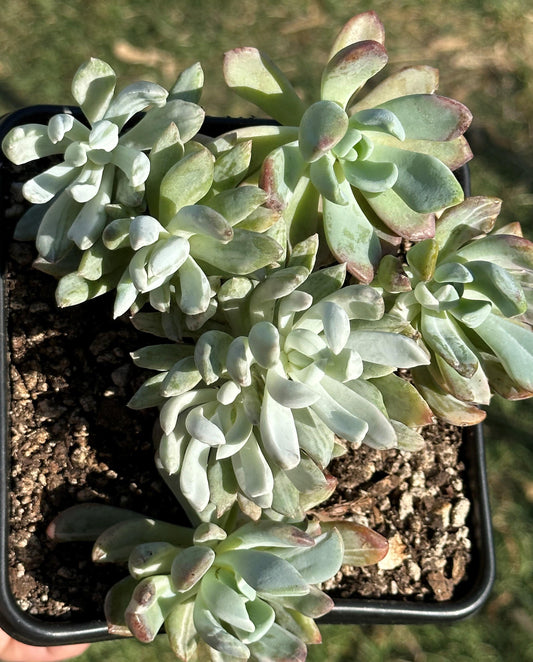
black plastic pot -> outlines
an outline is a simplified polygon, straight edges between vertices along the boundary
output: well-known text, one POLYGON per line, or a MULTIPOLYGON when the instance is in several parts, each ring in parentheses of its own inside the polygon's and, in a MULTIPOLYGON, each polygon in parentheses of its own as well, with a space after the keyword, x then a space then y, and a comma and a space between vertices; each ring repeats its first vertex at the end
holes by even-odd
MULTIPOLYGON (((339 624, 412 624, 456 621, 470 616, 482 606, 488 597, 494 580, 495 564, 484 453, 484 444, 481 425, 464 429, 461 451, 465 468, 465 480, 471 505, 467 523, 471 533, 471 560, 467 569, 468 579, 460 584, 453 599, 441 602, 411 601, 403 598, 382 600, 368 599, 335 599, 335 608, 320 622, 339 624)), ((0 373, 2 382, 0 392, 0 474, 6 478, 0 489, 0 627, 17 639, 29 644, 46 645, 100 641, 112 638, 103 619, 88 622, 52 621, 31 616, 20 609, 11 591, 8 573, 9 497, 10 455, 8 397, 9 390, 7 356, 8 343, 6 314, 3 303, 0 307, 0 373)), ((80 113, 78 108, 54 106, 33 106, 13 113, 0 120, 0 142, 12 127, 27 123, 47 123, 50 116, 59 112, 80 113)), ((249 124, 255 120, 236 120, 224 118, 207 118, 203 131, 209 135, 214 135, 249 124)), ((9 183, 6 177, 6 159, 0 152, 0 222, 5 221, 3 204, 7 198, 9 183)), ((468 169, 464 167, 456 174, 466 194, 470 193, 468 169)), ((0 283, 0 301, 5 302, 3 258, 7 247, 5 242, 0 248, 2 259, 2 279, 0 283)))

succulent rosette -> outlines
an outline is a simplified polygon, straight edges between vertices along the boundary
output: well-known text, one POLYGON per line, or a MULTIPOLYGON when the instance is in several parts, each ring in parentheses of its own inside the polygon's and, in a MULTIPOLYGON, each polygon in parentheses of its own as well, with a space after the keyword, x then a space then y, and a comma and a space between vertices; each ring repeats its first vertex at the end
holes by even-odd
POLYGON ((306 660, 307 645, 321 643, 321 636, 314 620, 333 608, 333 600, 316 586, 332 577, 344 562, 360 566, 378 562, 387 553, 387 540, 366 527, 347 522, 308 522, 299 526, 265 521, 241 523, 223 528, 213 523, 205 523, 193 529, 143 517, 135 513, 101 505, 86 504, 70 508, 57 517, 47 531, 55 541, 95 540, 92 559, 101 563, 127 563, 130 575, 111 588, 106 598, 105 611, 110 633, 133 635, 143 642, 151 642, 164 626, 172 648, 178 659, 186 662, 192 660, 306 660))
POLYGON ((79 121, 69 110, 52 116, 47 125, 31 124, 13 128, 2 141, 2 148, 7 157, 16 164, 22 164, 44 157, 61 155, 63 160, 25 183, 22 190, 24 197, 35 204, 20 220, 14 235, 20 239, 36 239, 36 245, 44 270, 54 270, 47 263, 59 263, 74 248, 85 251, 99 240, 107 221, 107 204, 116 203, 143 210, 145 185, 150 173, 150 162, 147 153, 170 123, 177 125, 183 143, 199 132, 205 113, 195 102, 200 96, 203 74, 199 65, 193 65, 180 76, 170 93, 159 85, 149 82, 133 83, 115 94, 116 78, 114 70, 102 60, 92 58, 79 68, 72 81, 72 93, 86 119, 86 123, 79 121), (141 111, 147 112, 133 128, 127 123, 141 111))
POLYGON ((348 22, 337 37, 322 75, 320 100, 306 108, 287 78, 266 55, 253 48, 240 48, 226 53, 225 66, 226 83, 239 95, 257 105, 283 126, 251 127, 231 132, 214 140, 210 147, 218 153, 242 140, 253 139, 255 154, 252 163, 261 167, 261 185, 271 195, 270 204, 283 212, 288 228, 289 243, 297 243, 316 230, 320 221, 317 209, 323 207, 322 222, 329 249, 338 260, 346 263, 350 272, 364 283, 371 281, 381 254, 379 238, 398 243, 400 236, 417 241, 433 235, 435 212, 462 201, 463 193, 452 171, 472 157, 463 134, 471 120, 471 113, 459 102, 435 94, 439 74, 430 67, 409 67, 387 78, 365 97, 359 97, 361 88, 387 64, 387 55, 384 45, 384 28, 374 12, 365 12, 348 22))
POLYGON ((533 396, 533 337, 530 324, 532 318, 533 244, 522 236, 520 226, 514 223, 498 230, 493 229, 502 202, 496 198, 474 197, 444 212, 437 223, 435 237, 414 245, 407 251, 405 264, 398 258, 390 256, 382 261, 375 283, 396 295, 390 314, 407 321, 417 330, 432 356, 430 366, 414 368, 412 372, 414 383, 438 416, 455 424, 472 424, 483 419, 486 413, 476 406, 488 404, 492 394, 497 393, 509 399, 527 398, 533 396))
POLYGON ((428 353, 403 332, 409 325, 383 318, 384 304, 379 291, 367 285, 342 286, 347 271, 344 264, 311 273, 317 248, 316 236, 297 246, 287 267, 278 269, 255 285, 247 278, 228 279, 218 292, 219 306, 226 312, 231 332, 216 329, 203 332, 194 345, 182 344, 148 346, 133 354, 136 364, 159 372, 145 382, 129 404, 135 408, 159 405, 162 436, 158 445, 158 462, 171 487, 205 518, 211 517, 214 508, 219 518, 237 499, 248 515, 258 517, 263 509, 272 517, 284 516, 300 520, 307 508, 328 496, 336 485, 325 471, 336 449, 335 435, 352 444, 365 443, 377 448, 418 445, 421 440, 413 428, 431 421, 431 413, 415 389, 393 372, 398 369, 429 363, 428 353), (402 411, 396 402, 400 391, 410 406, 402 411))

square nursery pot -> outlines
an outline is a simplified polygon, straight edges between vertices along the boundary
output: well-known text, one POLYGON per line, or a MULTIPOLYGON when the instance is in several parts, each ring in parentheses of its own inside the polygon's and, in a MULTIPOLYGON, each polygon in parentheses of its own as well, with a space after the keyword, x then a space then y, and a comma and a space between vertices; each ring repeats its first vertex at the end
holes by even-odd
MULTIPOLYGON (((15 214, 13 203, 13 181, 22 181, 27 178, 21 168, 15 168, 0 154, 2 236, 0 244, 2 267, 0 322, 2 387, 0 391, 0 474, 6 477, 0 492, 0 626, 15 638, 30 644, 45 645, 98 641, 111 638, 103 621, 102 595, 93 596, 93 580, 84 576, 95 568, 90 560, 90 545, 83 544, 75 551, 81 559, 72 569, 62 556, 69 545, 54 546, 46 541, 45 530, 49 519, 75 501, 104 500, 136 510, 147 510, 142 484, 128 463, 140 448, 143 463, 143 479, 156 494, 161 519, 169 518, 168 508, 176 508, 165 487, 160 486, 152 461, 150 428, 154 417, 152 411, 133 420, 131 431, 114 411, 115 398, 120 413, 127 398, 140 382, 128 363, 127 352, 142 345, 144 339, 126 323, 112 322, 117 331, 110 345, 104 337, 97 312, 103 309, 110 320, 111 308, 106 296, 90 301, 81 308, 55 311, 53 279, 31 269, 31 250, 26 243, 14 257, 26 273, 32 274, 29 288, 41 296, 38 304, 15 297, 16 287, 6 274, 15 214), (16 434, 24 441, 15 466, 12 456, 12 415, 10 396, 31 402, 31 395, 14 392, 26 388, 27 382, 14 380, 9 371, 18 350, 10 337, 13 325, 27 321, 34 359, 38 363, 41 347, 49 353, 55 372, 53 379, 43 387, 36 402, 37 420, 48 426, 48 442, 43 442, 55 464, 47 471, 52 481, 58 463, 103 466, 103 478, 87 472, 87 484, 46 484, 46 479, 37 475, 26 459, 33 452, 26 449, 24 429, 16 434), (69 589, 85 580, 85 599, 74 599, 72 609, 57 615, 38 613, 13 593, 12 580, 16 576, 30 580, 47 568, 51 582, 58 574, 69 589), (11 514, 21 508, 32 509, 30 495, 15 504, 9 490, 14 481, 25 482, 31 495, 33 483, 40 483, 39 501, 50 498, 50 504, 39 503, 46 522, 35 521, 17 537, 10 534, 11 514), (89 391, 77 399, 64 389, 81 371, 63 365, 68 348, 82 362, 89 377, 89 391), (50 407, 55 398, 61 401, 61 412, 77 430, 65 455, 57 454, 62 429, 50 407), (33 314, 53 315, 52 335, 64 344, 54 351, 49 348, 50 340, 34 327, 33 314), (16 561, 10 538, 20 550, 45 550, 43 558, 21 564, 16 561), (107 478, 132 498, 126 503, 121 495, 103 496, 102 481, 107 478), (87 450, 82 442, 87 436, 84 425, 88 420, 91 435, 97 439, 96 450, 87 450), (82 319, 81 329, 73 337, 65 327, 68 319, 82 319), (101 418, 117 416, 110 434, 102 432, 101 418), (94 370, 103 365, 109 372, 102 383, 93 380, 94 370), (130 475, 121 480, 114 469, 127 464, 130 475), (15 310, 10 321, 6 303, 8 294, 15 302, 15 310), (111 458, 108 450, 115 445, 119 446, 118 455, 111 458), (86 602, 101 602, 87 611, 86 602), (130 441, 129 434, 136 435, 140 441, 130 441), (83 453, 94 453, 89 459, 83 453), (75 413, 68 414, 69 405, 75 413)), ((401 591, 389 591, 385 598, 360 592, 345 598, 346 591, 334 590, 335 608, 320 622, 340 624, 374 624, 450 622, 470 616, 484 604, 491 590, 495 569, 482 430, 479 425, 459 431, 459 448, 452 460, 454 467, 464 467, 457 476, 464 489, 462 500, 471 503, 468 512, 454 525, 469 535, 468 552, 461 579, 454 588, 453 594, 401 596, 401 591)), ((13 126, 33 122, 46 124, 50 116, 58 112, 79 112, 74 108, 37 106, 23 109, 3 118, 0 128, 0 141, 13 126)), ((207 135, 217 135, 251 121, 208 117, 203 130, 207 135)), ((106 569, 94 582, 109 586, 124 574, 106 569)), ((468 170, 464 166, 457 174, 465 193, 469 194, 468 170)), ((455 560, 446 559, 441 568, 442 574, 455 575, 455 560)), ((51 586, 41 597, 41 602, 57 601, 57 591, 51 586)), ((386 483, 390 477, 384 469, 378 476, 380 484, 386 483)), ((342 512, 343 506, 333 505, 330 512, 342 512)), ((34 429, 26 437, 38 437, 40 432, 34 429)), ((374 489, 364 484, 365 494, 372 494, 374 489)))

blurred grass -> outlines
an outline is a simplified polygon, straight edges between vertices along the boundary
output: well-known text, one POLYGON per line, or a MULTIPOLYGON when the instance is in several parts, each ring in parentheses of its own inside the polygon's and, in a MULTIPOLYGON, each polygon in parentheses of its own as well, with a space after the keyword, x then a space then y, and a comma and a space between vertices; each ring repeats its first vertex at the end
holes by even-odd
MULTIPOLYGON (((466 103, 475 115, 469 138, 476 156, 471 165, 473 193, 503 197, 502 223, 518 220, 533 239, 533 114, 533 9, 527 0, 380 0, 343 3, 333 0, 282 0, 272 3, 256 0, 204 0, 186 1, 96 0, 3 0, 0 27, 0 115, 22 106, 40 103, 72 103, 69 84, 78 65, 92 55, 106 60, 118 71, 122 85, 144 78, 169 86, 180 71, 199 59, 207 73, 203 104, 210 115, 250 115, 256 111, 224 89, 221 70, 222 53, 236 46, 253 45, 268 52, 308 99, 315 97, 321 70, 334 35, 351 14, 375 8, 385 25, 390 62, 387 71, 415 63, 431 64, 441 70, 440 92, 466 103)), ((309 661, 352 662, 506 662, 510 660, 533 661, 533 449, 532 445, 533 409, 528 401, 507 404, 497 400, 491 408, 485 429, 498 565, 496 585, 487 605, 478 616, 451 626, 381 626, 367 627, 323 626, 325 644, 310 650, 309 661)), ((80 662, 112 661, 170 662, 173 658, 163 637, 152 648, 130 640, 94 644, 80 662)))

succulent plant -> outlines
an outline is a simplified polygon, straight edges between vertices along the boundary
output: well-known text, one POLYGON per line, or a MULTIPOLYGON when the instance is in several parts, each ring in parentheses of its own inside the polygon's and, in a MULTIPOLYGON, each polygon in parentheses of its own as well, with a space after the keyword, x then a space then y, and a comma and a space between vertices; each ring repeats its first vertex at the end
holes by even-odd
POLYGON ((321 643, 321 636, 314 620, 331 610, 334 601, 316 586, 331 578, 344 562, 359 565, 376 563, 387 553, 387 540, 366 527, 347 522, 327 522, 309 521, 298 526, 267 521, 227 524, 225 529, 215 523, 205 523, 193 529, 146 518, 133 512, 95 504, 85 504, 65 510, 49 527, 48 533, 55 541, 94 540, 93 559, 98 562, 127 563, 130 575, 111 588, 106 598, 105 611, 110 633, 132 634, 142 642, 151 642, 164 626, 173 650, 179 660, 255 660, 259 661, 306 660, 307 644, 321 643))
POLYGON ((47 156, 62 155, 63 160, 25 183, 23 187, 23 197, 35 204, 20 220, 14 236, 21 239, 35 238, 42 268, 53 271, 56 264, 66 260, 70 271, 80 261, 79 251, 86 251, 98 241, 107 222, 107 206, 113 202, 141 212, 145 206, 145 186, 150 173, 150 160, 146 154, 170 123, 174 123, 182 141, 187 142, 200 130, 205 112, 195 103, 199 98, 203 77, 202 69, 197 63, 182 73, 170 93, 159 85, 149 82, 132 83, 115 95, 116 74, 103 60, 92 58, 79 68, 72 81, 72 94, 84 114, 86 123, 76 119, 70 110, 52 116, 47 125, 33 124, 14 127, 3 140, 2 149, 9 159, 19 165, 47 156), (129 120, 146 109, 145 116, 131 128, 129 120))
POLYGON ((258 106, 283 126, 247 127, 216 138, 209 147, 216 152, 222 152, 240 141, 253 140, 255 152, 251 165, 261 168, 260 184, 270 195, 270 205, 282 211, 287 224, 289 241, 293 244, 304 239, 319 228, 319 198, 323 207, 322 222, 328 246, 337 260, 347 263, 348 271, 365 283, 370 282, 381 255, 379 238, 398 243, 399 236, 418 241, 433 235, 435 212, 462 201, 463 193, 451 170, 465 163, 472 155, 462 135, 471 121, 471 113, 459 102, 435 94, 439 74, 431 67, 410 67, 390 76, 366 96, 359 98, 359 92, 366 82, 387 64, 383 26, 373 11, 355 16, 344 26, 331 49, 330 58, 322 74, 320 100, 306 108, 287 78, 266 55, 253 48, 239 48, 226 53, 224 67, 226 82, 237 94, 258 106))
POLYGON ((430 365, 413 369, 412 376, 415 384, 437 415, 455 424, 472 424, 483 419, 486 413, 476 405, 487 405, 494 392, 511 400, 533 396, 533 337, 530 324, 532 317, 533 243, 522 237, 520 228, 516 223, 498 230, 493 229, 502 202, 496 198, 472 197, 443 213, 437 223, 435 237, 416 244, 406 252, 406 265, 398 258, 390 256, 383 260, 377 273, 376 284, 395 295, 390 314, 409 322, 418 332, 432 356, 430 365))
POLYGON ((162 434, 158 447, 158 461, 169 482, 203 518, 210 519, 214 507, 219 518, 239 496, 241 505, 250 516, 259 516, 262 508, 273 517, 301 519, 310 504, 328 497, 335 485, 325 471, 335 451, 335 435, 353 444, 364 443, 380 449, 420 442, 413 428, 431 421, 431 413, 410 384, 392 374, 397 369, 428 363, 428 354, 413 339, 401 333, 404 323, 391 327, 388 320, 382 320, 384 305, 378 290, 362 284, 342 287, 345 277, 345 264, 311 273, 318 245, 317 236, 296 247, 286 268, 274 269, 263 281, 253 284, 249 279, 235 278, 227 280, 218 292, 219 305, 227 314, 227 330, 207 330, 192 344, 183 343, 147 346, 132 355, 138 366, 159 371, 147 380, 130 401, 131 408, 159 405, 162 434), (394 403, 400 391, 411 407, 402 413, 394 403), (390 406, 396 414, 390 418, 386 409, 390 406))

